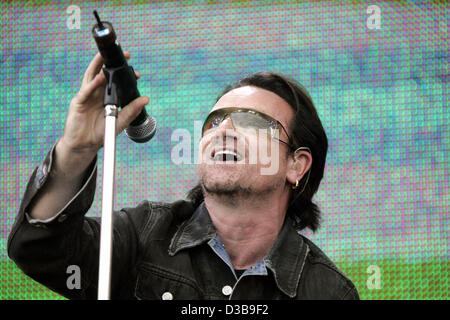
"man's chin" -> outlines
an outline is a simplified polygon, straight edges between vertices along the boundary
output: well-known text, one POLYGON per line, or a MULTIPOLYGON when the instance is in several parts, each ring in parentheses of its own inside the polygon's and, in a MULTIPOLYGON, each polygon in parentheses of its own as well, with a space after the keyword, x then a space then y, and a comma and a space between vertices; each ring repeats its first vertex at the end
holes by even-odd
POLYGON ((205 191, 210 194, 232 194, 237 192, 238 188, 237 186, 226 184, 212 183, 214 184, 208 183, 203 183, 202 186, 205 191))
POLYGON ((207 194, 215 196, 236 196, 242 194, 247 194, 251 191, 246 188, 242 187, 239 183, 231 182, 229 181, 225 183, 223 182, 215 182, 201 181, 201 185, 203 189, 207 194))

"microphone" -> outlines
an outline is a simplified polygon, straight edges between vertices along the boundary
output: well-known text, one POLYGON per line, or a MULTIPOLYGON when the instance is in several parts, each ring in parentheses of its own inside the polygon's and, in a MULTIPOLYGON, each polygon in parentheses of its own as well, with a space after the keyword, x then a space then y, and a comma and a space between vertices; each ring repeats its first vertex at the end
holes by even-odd
MULTIPOLYGON (((115 71, 114 84, 117 89, 117 98, 120 107, 124 107, 133 100, 140 96, 137 86, 136 76, 132 67, 128 65, 111 23, 105 21, 101 21, 96 10, 93 11, 94 15, 97 21, 92 30, 93 35, 100 53, 104 61, 105 69, 104 67, 105 75, 112 77, 115 71)), ((132 140, 139 143, 143 143, 149 141, 154 135, 156 131, 156 121, 152 116, 148 115, 144 107, 141 112, 131 123, 125 130, 126 135, 132 140)))

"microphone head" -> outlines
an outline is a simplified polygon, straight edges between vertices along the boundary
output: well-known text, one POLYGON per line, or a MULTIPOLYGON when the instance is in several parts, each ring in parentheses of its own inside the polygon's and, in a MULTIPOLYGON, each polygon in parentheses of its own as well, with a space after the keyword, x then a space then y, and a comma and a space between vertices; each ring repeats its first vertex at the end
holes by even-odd
POLYGON ((135 142, 140 143, 144 143, 152 139, 156 132, 156 119, 149 115, 147 115, 146 120, 140 124, 135 126, 128 126, 125 130, 125 132, 128 137, 135 142))

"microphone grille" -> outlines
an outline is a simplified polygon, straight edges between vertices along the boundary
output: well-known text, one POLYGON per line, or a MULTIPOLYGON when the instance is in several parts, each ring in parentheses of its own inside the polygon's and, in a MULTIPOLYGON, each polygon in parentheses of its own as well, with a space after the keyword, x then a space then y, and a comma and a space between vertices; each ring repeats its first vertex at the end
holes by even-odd
POLYGON ((143 123, 136 126, 128 126, 125 130, 126 135, 132 140, 138 143, 143 143, 149 141, 155 135, 156 129, 156 119, 149 115, 143 123))

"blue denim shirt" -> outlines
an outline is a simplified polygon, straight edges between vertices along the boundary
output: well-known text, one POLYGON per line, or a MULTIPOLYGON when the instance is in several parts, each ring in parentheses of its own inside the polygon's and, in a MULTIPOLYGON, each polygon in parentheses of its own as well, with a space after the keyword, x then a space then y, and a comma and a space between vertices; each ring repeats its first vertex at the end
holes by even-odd
POLYGON ((249 268, 244 271, 238 279, 228 254, 221 240, 219 235, 217 235, 207 243, 214 251, 228 266, 238 281, 241 278, 248 275, 262 275, 267 276, 268 274, 265 264, 267 263, 265 258, 254 264, 249 268))

